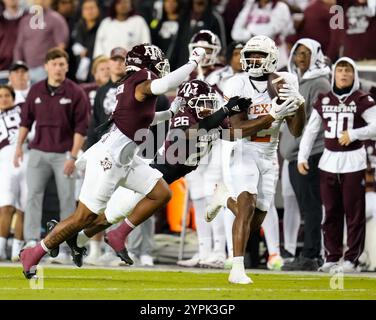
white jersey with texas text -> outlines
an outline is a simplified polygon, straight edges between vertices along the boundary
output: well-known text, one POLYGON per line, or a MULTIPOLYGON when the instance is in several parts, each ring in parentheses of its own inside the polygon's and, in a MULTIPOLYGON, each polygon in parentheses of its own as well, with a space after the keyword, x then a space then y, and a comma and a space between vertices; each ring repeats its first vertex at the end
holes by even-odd
MULTIPOLYGON (((272 101, 267 91, 267 81, 250 81, 248 74, 241 74, 233 77, 226 87, 224 93, 225 99, 227 100, 234 96, 238 96, 252 99, 252 104, 248 111, 248 119, 252 120, 268 115, 271 108, 272 101)), ((248 144, 253 145, 256 150, 260 152, 272 154, 276 151, 278 146, 279 130, 282 120, 275 120, 269 128, 260 131, 251 137, 243 138, 243 141, 248 144)))

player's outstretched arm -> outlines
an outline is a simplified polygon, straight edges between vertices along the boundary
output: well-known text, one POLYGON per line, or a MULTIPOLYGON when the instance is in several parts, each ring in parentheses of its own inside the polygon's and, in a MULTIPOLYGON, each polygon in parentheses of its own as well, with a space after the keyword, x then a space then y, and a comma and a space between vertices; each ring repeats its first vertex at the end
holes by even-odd
POLYGON ((212 129, 219 128, 227 117, 233 117, 233 116, 246 111, 252 103, 251 99, 241 98, 237 96, 231 98, 224 106, 209 116, 206 117, 190 127, 186 130, 186 134, 189 139, 195 139, 199 136, 204 135, 212 129))
POLYGON ((137 85, 135 92, 135 98, 140 102, 145 100, 148 96, 155 95, 160 95, 165 93, 171 90, 176 88, 187 79, 190 74, 195 70, 200 62, 204 59, 205 55, 205 50, 202 48, 195 48, 192 53, 192 54, 187 63, 169 74, 161 78, 153 80, 147 80, 137 85))

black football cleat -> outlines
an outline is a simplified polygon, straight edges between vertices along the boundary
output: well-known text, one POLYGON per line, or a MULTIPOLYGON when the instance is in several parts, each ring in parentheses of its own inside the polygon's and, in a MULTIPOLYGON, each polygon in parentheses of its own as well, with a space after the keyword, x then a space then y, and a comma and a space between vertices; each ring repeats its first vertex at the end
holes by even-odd
MULTIPOLYGON (((53 220, 48 221, 46 225, 47 225, 47 234, 49 234, 55 227, 58 223, 58 221, 57 221, 53 219, 53 220)), ((49 255, 53 258, 57 257, 59 253, 59 246, 58 246, 55 248, 50 250, 49 255)))
MULTIPOLYGON (((129 266, 134 264, 133 260, 129 257, 128 252, 125 246, 124 249, 120 250, 121 251, 116 251, 114 250, 117 256, 127 265, 129 265, 129 266)), ((108 238, 107 239, 107 235, 104 236, 104 241, 113 249, 108 238)))
POLYGON ((77 238, 78 234, 74 235, 74 236, 67 240, 66 241, 71 250, 71 254, 72 258, 73 261, 76 266, 81 267, 83 264, 83 257, 87 255, 87 251, 86 247, 78 247, 77 242, 77 238))

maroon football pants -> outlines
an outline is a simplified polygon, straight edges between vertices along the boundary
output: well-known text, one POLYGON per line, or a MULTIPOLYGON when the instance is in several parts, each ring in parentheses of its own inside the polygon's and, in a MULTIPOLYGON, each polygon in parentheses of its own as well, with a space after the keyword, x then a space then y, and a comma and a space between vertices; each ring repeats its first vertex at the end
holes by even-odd
POLYGON ((359 256, 363 253, 365 237, 365 189, 364 185, 365 171, 363 170, 355 172, 340 174, 335 174, 320 170, 320 190, 322 202, 325 210, 324 219, 322 226, 326 260, 328 262, 337 262, 343 255, 343 242, 344 218, 346 218, 347 234, 347 243, 348 249, 345 253, 344 259, 357 264, 359 256))

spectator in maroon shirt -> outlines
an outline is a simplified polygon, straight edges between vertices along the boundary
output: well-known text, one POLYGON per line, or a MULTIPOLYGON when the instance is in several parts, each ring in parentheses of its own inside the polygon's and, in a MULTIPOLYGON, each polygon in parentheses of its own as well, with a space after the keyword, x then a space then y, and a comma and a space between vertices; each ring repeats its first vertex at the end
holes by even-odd
POLYGON ((21 113, 21 122, 17 146, 14 159, 16 168, 23 156, 22 145, 33 123, 36 122, 35 138, 29 143, 30 152, 27 173, 28 196, 25 214, 25 241, 35 240, 40 238, 43 197, 46 185, 50 177, 54 175, 56 182, 60 206, 60 218, 65 219, 75 210, 74 186, 75 180, 71 179, 74 174, 76 157, 84 142, 88 126, 89 102, 84 91, 72 81, 65 77, 68 70, 68 56, 66 52, 58 48, 54 48, 48 51, 45 61, 45 67, 48 75, 47 79, 34 84, 30 90, 21 113))
POLYGON ((64 18, 58 13, 50 8, 51 4, 51 0, 34 0, 34 5, 39 5, 43 8, 43 12, 31 13, 22 18, 19 25, 19 30, 16 44, 14 50, 14 60, 24 60, 29 67, 31 82, 34 83, 46 78, 46 73, 44 67, 44 59, 48 50, 54 47, 58 47, 64 50, 68 43, 69 37, 69 31, 68 26, 64 18))
POLYGON ((13 61, 13 51, 16 43, 19 23, 24 14, 24 10, 19 6, 19 0, 4 0, 5 10, 0 16, 0 83, 7 83, 8 73, 9 67, 13 61))

